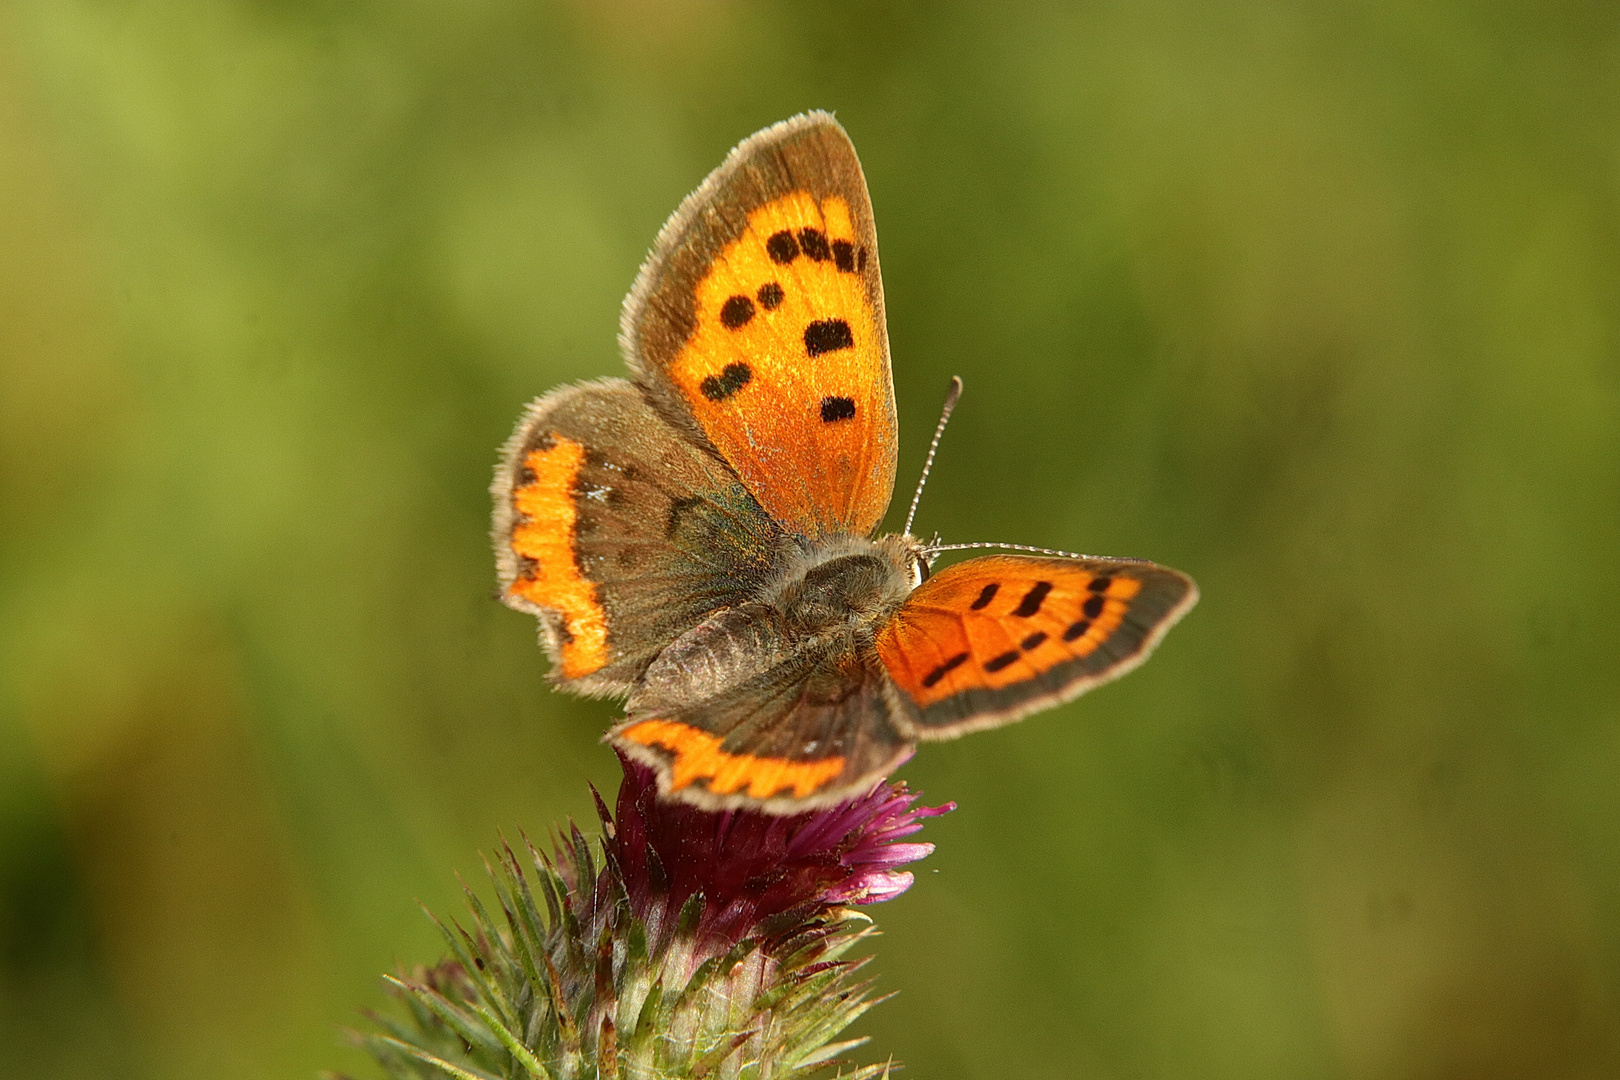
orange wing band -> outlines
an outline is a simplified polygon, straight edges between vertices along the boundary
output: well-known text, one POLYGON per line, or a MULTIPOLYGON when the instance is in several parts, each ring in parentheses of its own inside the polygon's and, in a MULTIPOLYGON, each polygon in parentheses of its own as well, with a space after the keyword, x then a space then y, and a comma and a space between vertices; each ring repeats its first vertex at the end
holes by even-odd
POLYGON ((706 779, 708 791, 717 794, 731 794, 746 788, 746 795, 756 799, 768 799, 789 786, 796 797, 805 799, 843 771, 845 761, 843 757, 801 762, 731 753, 722 750, 719 738, 692 726, 669 720, 647 720, 638 722, 619 732, 619 736, 643 746, 660 746, 675 756, 670 784, 671 790, 681 790, 699 779, 706 779))
POLYGON ((518 575, 507 588, 507 594, 561 615, 560 649, 564 677, 579 678, 601 669, 608 660, 606 616, 592 583, 581 576, 575 560, 576 511, 572 487, 586 452, 580 443, 554 435, 549 446, 528 451, 523 466, 534 480, 515 489, 511 498, 521 521, 512 530, 511 548, 521 561, 518 575))

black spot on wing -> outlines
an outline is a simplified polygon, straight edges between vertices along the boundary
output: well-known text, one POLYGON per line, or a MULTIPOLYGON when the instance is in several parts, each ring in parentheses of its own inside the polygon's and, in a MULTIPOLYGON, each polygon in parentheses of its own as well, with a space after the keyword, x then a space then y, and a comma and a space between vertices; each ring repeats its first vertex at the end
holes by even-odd
POLYGON ((554 433, 547 431, 541 431, 534 434, 525 445, 524 449, 525 453, 538 451, 543 452, 551 450, 556 444, 556 439, 554 433))
POLYGON ((782 230, 771 235, 766 242, 766 251, 775 263, 784 265, 792 262, 800 253, 799 245, 790 231, 782 230))
POLYGON ((671 538, 675 536, 679 530, 684 518, 693 512, 704 500, 696 496, 677 499, 671 502, 666 523, 666 537, 671 538))
POLYGON ((938 684, 948 673, 968 660, 970 654, 963 652, 950 658, 929 672, 922 681, 923 687, 931 687, 938 684))
POLYGON ((1091 627, 1091 621, 1087 619, 1082 619, 1071 625, 1063 634, 1063 640, 1067 642, 1071 642, 1085 635, 1091 627))
POLYGON ((773 310, 783 302, 784 296, 784 290, 778 282, 770 282, 761 286, 757 292, 756 297, 761 307, 768 311, 773 310))
POLYGON ((712 375, 703 379, 700 385, 700 390, 704 396, 711 401, 718 402, 726 400, 752 380, 752 370, 748 365, 741 363, 727 364, 718 377, 712 375))
POLYGON ((727 329, 736 330, 747 324, 754 317, 755 309, 754 302, 744 295, 733 295, 725 301, 720 312, 720 320, 727 329))
POLYGON ((831 396, 823 399, 820 405, 820 417, 823 423, 830 423, 852 419, 856 414, 856 405, 853 399, 846 397, 837 397, 831 396))
POLYGON ((837 240, 832 242, 831 247, 834 261, 838 270, 847 273, 854 273, 856 269, 854 247, 851 242, 844 240, 837 240))
POLYGON ((1046 641, 1048 636, 1044 631, 1036 631, 1028 636, 1020 642, 1020 648, 1026 651, 1033 650, 1046 641))
POLYGON ((1035 615, 1040 609, 1045 599, 1053 587, 1051 582, 1039 581, 1026 594, 1017 608, 1011 613, 1015 616, 1025 618, 1035 615))
POLYGON ((816 261, 826 261, 832 257, 830 247, 825 233, 819 229, 811 228, 804 228, 799 231, 798 236, 799 245, 804 254, 809 258, 816 261))
POLYGON ((851 327, 847 321, 839 319, 813 321, 806 328, 803 335, 807 353, 811 357, 839 350, 852 348, 854 344, 851 327))
POLYGON ((999 583, 992 583, 985 586, 979 595, 970 606, 971 610, 982 610, 990 604, 999 589, 999 583))
POLYGON ((1106 602, 1101 595, 1091 595, 1082 606, 1082 610, 1087 618, 1094 619, 1102 614, 1106 602))
POLYGON ((1014 663, 1019 657, 1018 651, 1012 650, 996 656, 985 662, 984 669, 988 672, 999 672, 1014 663))
POLYGON ((1107 591, 1111 585, 1113 579, 1108 576, 1099 576, 1090 581, 1087 587, 1088 591, 1096 593, 1103 593, 1107 591))

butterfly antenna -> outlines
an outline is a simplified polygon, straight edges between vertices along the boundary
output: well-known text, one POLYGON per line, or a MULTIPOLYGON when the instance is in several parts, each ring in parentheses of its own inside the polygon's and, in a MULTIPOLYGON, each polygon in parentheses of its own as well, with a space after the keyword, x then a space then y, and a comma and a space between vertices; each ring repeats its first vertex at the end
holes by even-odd
POLYGON ((1017 544, 985 542, 945 544, 932 543, 923 547, 923 552, 930 556, 946 551, 980 549, 1008 550, 1070 558, 1095 560, 1104 559, 1109 562, 1130 563, 1146 563, 1150 561, 1138 558, 1111 556, 1095 556, 1048 548, 1017 544))
POLYGON ((949 387, 938 423, 930 445, 921 476, 913 496, 902 533, 909 536, 914 518, 936 454, 942 435, 963 390, 963 382, 959 376, 953 376, 949 387))

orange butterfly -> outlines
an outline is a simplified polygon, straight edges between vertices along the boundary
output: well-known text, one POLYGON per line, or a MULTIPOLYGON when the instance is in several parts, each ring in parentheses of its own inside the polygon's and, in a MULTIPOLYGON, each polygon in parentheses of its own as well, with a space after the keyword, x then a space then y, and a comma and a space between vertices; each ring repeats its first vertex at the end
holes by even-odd
POLYGON ((917 743, 1005 723, 1066 700, 1137 666, 1198 597, 1188 576, 1144 561, 1062 555, 980 557, 928 574, 939 550, 904 533, 873 537, 891 499, 896 469, 897 430, 875 232, 866 184, 852 144, 831 115, 814 111, 773 126, 743 141, 666 222, 624 306, 620 339, 633 376, 559 388, 531 404, 506 446, 494 481, 494 535, 503 601, 539 617, 558 683, 578 693, 627 696, 626 717, 607 736, 621 751, 656 768, 663 793, 711 808, 748 806, 786 814, 845 800, 868 789, 906 758, 917 743))

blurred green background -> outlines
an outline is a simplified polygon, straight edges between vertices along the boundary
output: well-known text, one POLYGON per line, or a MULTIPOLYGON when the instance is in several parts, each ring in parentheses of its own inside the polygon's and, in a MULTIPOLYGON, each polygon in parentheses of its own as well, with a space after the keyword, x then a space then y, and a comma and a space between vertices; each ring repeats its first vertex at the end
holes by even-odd
POLYGON ((0 1071, 12 1077, 271 1078, 367 1068, 335 1031, 381 1000, 378 973, 440 952, 415 900, 451 914, 497 833, 589 814, 586 780, 611 787, 616 768, 597 738, 612 708, 550 693, 532 620, 494 604, 485 484, 522 402, 561 381, 618 373, 617 307, 661 221, 735 141, 808 106, 836 109, 863 156, 879 221, 908 490, 949 374, 968 384, 917 524, 954 540, 1005 540, 1159 559, 1196 575, 1205 599, 1143 672, 1029 723, 924 750, 902 775, 960 811, 928 827, 939 848, 905 898, 878 909, 880 988, 900 993, 861 1022, 869 1061, 892 1053, 921 1078, 1598 1078, 1620 1067, 1620 17, 1612 3, 1486 2, 965 4, 729 2, 10 0, 0 10, 0 1071))

